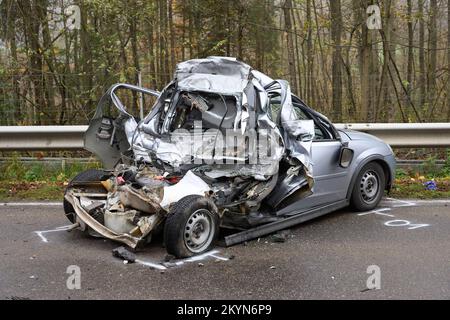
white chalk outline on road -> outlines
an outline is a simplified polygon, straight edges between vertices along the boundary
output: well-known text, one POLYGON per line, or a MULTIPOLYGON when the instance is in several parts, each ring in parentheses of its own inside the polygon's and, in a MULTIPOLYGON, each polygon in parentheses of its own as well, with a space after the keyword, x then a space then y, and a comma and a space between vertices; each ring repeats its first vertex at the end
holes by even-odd
POLYGON ((416 202, 411 200, 411 201, 406 200, 402 200, 394 198, 386 197, 385 200, 388 200, 390 202, 400 202, 401 204, 394 205, 392 206, 393 208, 397 207, 401 207, 416 206, 416 202))
POLYGON ((394 216, 390 214, 384 213, 384 211, 388 211, 387 212, 391 211, 391 208, 379 208, 381 209, 370 210, 372 211, 363 212, 356 215, 361 216, 362 216, 370 214, 377 214, 391 217, 395 217, 394 216))
POLYGON ((155 263, 150 261, 146 261, 138 259, 135 259, 135 262, 142 265, 154 268, 160 270, 165 270, 168 268, 158 263, 155 263))
MULTIPOLYGON (((417 201, 411 202, 413 201, 402 200, 394 198, 387 197, 382 200, 393 203, 399 202, 402 204, 396 205, 394 204, 389 207, 371 210, 372 211, 363 212, 356 215, 359 216, 364 216, 370 214, 374 214, 391 217, 396 217, 392 214, 388 214, 384 212, 391 212, 392 208, 406 207, 417 206, 417 201)), ((404 220, 394 219, 396 220, 391 220, 384 222, 384 226, 392 227, 411 226, 406 229, 411 230, 423 227, 429 227, 431 224, 412 224, 409 220, 404 220), (398 221, 402 222, 402 224, 397 224, 398 221), (394 224, 392 223, 397 222, 394 224)), ((429 203, 434 203, 434 201, 426 201, 429 203)), ((389 203, 385 205, 390 205, 389 203)))
MULTIPOLYGON (((229 259, 230 258, 223 257, 218 255, 219 251, 220 250, 212 250, 205 253, 184 259, 173 262, 174 266, 180 266, 186 264, 184 263, 203 261, 209 258, 210 257, 215 258, 218 260, 224 261, 228 261, 229 259)), ((151 267, 160 270, 165 270, 170 269, 162 264, 164 263, 159 263, 147 260, 136 259, 135 262, 142 265, 151 267)))
POLYGON ((43 230, 35 231, 33 232, 35 233, 40 237, 43 242, 47 243, 49 242, 47 238, 42 234, 47 233, 55 232, 72 230, 74 227, 74 225, 67 225, 65 226, 61 226, 54 229, 47 230, 43 230))
MULTIPOLYGON (((224 261, 228 261, 230 259, 218 255, 219 251, 217 250, 212 250, 205 253, 199 255, 184 259, 175 261, 174 264, 179 267, 187 262, 193 262, 206 260, 207 258, 212 257, 218 260, 224 261)), ((49 241, 44 235, 45 233, 49 233, 63 231, 68 231, 74 229, 76 225, 67 225, 63 226, 57 227, 53 229, 45 230, 34 231, 40 238, 44 243, 49 243, 49 241)), ((161 263, 146 260, 136 259, 135 262, 139 264, 160 270, 164 270, 169 269, 161 263)))

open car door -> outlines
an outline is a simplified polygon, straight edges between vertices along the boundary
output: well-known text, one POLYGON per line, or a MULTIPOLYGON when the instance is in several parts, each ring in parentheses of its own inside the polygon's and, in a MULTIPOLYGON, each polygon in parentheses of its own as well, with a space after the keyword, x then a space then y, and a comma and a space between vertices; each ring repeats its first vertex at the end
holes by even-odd
POLYGON ((103 163, 104 168, 108 169, 112 168, 118 163, 121 158, 122 154, 129 150, 134 132, 140 119, 131 114, 139 114, 138 105, 142 111, 145 107, 147 112, 153 105, 154 101, 159 97, 160 93, 156 91, 140 87, 127 84, 115 84, 101 97, 94 116, 90 121, 88 129, 84 135, 84 148, 89 151, 95 154, 103 163))

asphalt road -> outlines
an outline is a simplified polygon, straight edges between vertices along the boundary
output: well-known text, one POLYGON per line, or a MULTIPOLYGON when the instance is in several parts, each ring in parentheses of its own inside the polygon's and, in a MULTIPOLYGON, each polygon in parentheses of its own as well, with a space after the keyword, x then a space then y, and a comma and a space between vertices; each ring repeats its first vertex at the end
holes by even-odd
POLYGON ((127 264, 111 255, 111 250, 119 245, 108 240, 88 238, 78 231, 56 231, 36 233, 68 224, 60 206, 16 205, 8 206, 0 205, 0 299, 265 299, 450 299, 450 201, 415 202, 386 199, 376 211, 360 214, 343 210, 292 228, 289 238, 283 243, 273 242, 271 236, 229 248, 217 247, 215 251, 196 260, 178 261, 163 265, 165 252, 159 240, 137 254, 141 263, 127 264), (79 266, 81 274, 81 289, 67 289, 67 268, 71 265, 79 266), (380 268, 380 289, 368 290, 366 282, 369 276, 366 269, 373 264, 380 268))

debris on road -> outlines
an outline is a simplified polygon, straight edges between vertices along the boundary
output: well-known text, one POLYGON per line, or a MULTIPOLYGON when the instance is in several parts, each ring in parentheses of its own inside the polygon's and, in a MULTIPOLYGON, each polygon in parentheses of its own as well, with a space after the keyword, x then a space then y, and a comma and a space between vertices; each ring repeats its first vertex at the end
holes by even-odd
POLYGON ((136 255, 125 248, 126 247, 121 246, 112 250, 112 255, 115 257, 122 259, 128 262, 124 262, 125 264, 130 263, 134 263, 136 259, 136 255))
POLYGON ((176 259, 176 257, 170 254, 167 254, 164 258, 164 262, 170 262, 176 259))
POLYGON ((287 241, 287 239, 291 238, 292 236, 291 231, 289 230, 282 230, 270 236, 270 241, 276 243, 283 243, 287 241))

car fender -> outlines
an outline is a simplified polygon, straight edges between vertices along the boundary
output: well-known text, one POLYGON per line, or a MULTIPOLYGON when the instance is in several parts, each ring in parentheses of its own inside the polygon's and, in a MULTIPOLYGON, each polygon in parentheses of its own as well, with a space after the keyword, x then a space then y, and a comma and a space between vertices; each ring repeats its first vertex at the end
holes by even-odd
POLYGON ((381 164, 386 175, 386 184, 385 188, 389 188, 392 184, 393 177, 389 165, 386 160, 384 155, 379 154, 373 154, 366 157, 362 160, 358 162, 358 163, 354 169, 347 192, 346 198, 350 200, 352 190, 353 190, 357 177, 359 173, 364 166, 370 162, 376 161, 381 164))

